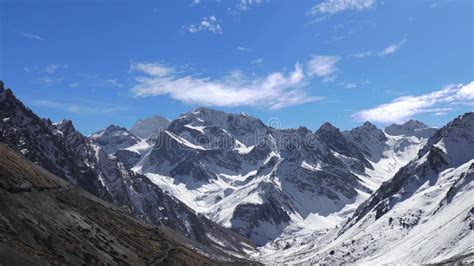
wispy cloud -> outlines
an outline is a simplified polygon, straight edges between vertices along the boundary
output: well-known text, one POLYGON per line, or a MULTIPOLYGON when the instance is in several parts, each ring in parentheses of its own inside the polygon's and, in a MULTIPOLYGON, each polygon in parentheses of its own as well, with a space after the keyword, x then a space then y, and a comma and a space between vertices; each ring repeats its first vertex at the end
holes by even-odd
POLYGON ((254 50, 254 49, 247 47, 242 46, 238 46, 237 45, 236 50, 246 52, 253 52, 254 50))
POLYGON ((34 72, 40 74, 47 74, 51 75, 52 74, 56 74, 59 70, 63 70, 68 68, 68 66, 67 65, 59 64, 49 64, 41 67, 37 66, 29 67, 23 67, 24 71, 29 73, 34 72))
POLYGON ((263 58, 258 58, 258 59, 251 61, 250 64, 254 65, 258 65, 263 63, 264 59, 263 61, 263 58))
POLYGON ((190 26, 185 26, 186 30, 190 32, 191 33, 196 33, 202 31, 209 31, 214 33, 221 34, 223 33, 223 29, 221 25, 219 24, 218 19, 214 16, 209 16, 203 18, 200 23, 196 25, 194 24, 188 25, 190 26))
POLYGON ((366 120, 384 123, 401 122, 405 121, 415 115, 423 113, 432 113, 436 115, 441 115, 458 105, 474 105, 474 80, 467 84, 453 85, 446 86, 442 89, 427 94, 416 96, 405 96, 397 98, 388 103, 382 104, 374 108, 360 111, 354 114, 353 117, 359 120, 366 121, 366 120))
POLYGON ((68 67, 66 65, 56 64, 49 64, 39 69, 40 74, 41 73, 51 74, 55 74, 58 70, 65 69, 68 67))
POLYGON ((309 76, 305 74, 301 65, 296 63, 293 71, 287 72, 276 72, 260 77, 246 77, 241 71, 234 71, 224 77, 215 79, 207 77, 196 77, 177 71, 173 68, 155 63, 140 63, 141 67, 133 66, 129 69, 143 73, 136 78, 137 83, 130 91, 138 97, 142 97, 162 95, 168 95, 173 99, 188 103, 212 106, 249 106, 273 109, 278 109, 289 106, 319 100, 319 97, 313 97, 307 94, 302 88, 307 84, 309 76), (155 72, 157 66, 167 70, 155 72))
POLYGON ((21 35, 26 38, 42 41, 46 40, 44 39, 46 38, 41 37, 41 36, 29 33, 24 32, 20 32, 20 36, 21 35))
POLYGON ((405 44, 407 40, 405 39, 404 39, 400 41, 401 42, 391 44, 379 53, 380 56, 383 56, 392 54, 396 52, 405 44))
POLYGON ((352 55, 352 57, 359 58, 363 58, 373 56, 385 56, 393 54, 397 52, 407 41, 407 39, 402 39, 402 40, 396 43, 392 43, 382 50, 377 52, 371 51, 367 51, 359 53, 352 55))
POLYGON ((331 81, 335 79, 335 73, 337 69, 336 65, 340 58, 336 56, 325 56, 319 55, 321 56, 313 56, 313 58, 309 61, 307 65, 308 70, 308 74, 323 78, 324 81, 331 81))
POLYGON ((356 88, 357 86, 357 84, 353 82, 348 82, 350 83, 345 83, 344 86, 344 88, 351 89, 356 88))
POLYGON ((87 114, 98 114, 96 113, 109 114, 115 112, 126 110, 128 109, 128 107, 120 106, 121 107, 115 106, 98 106, 86 105, 74 103, 68 103, 48 100, 38 99, 33 102, 33 105, 38 106, 54 109, 65 111, 70 113, 82 115, 87 114))
MULTIPOLYGON (((114 88, 121 88, 125 87, 125 81, 119 79, 109 75, 102 75, 87 73, 80 73, 76 75, 81 78, 80 79, 81 84, 87 84, 87 86, 101 87, 114 88)), ((73 83, 68 86, 73 87, 72 84, 76 85, 73 83)))
POLYGON ((375 0, 325 0, 312 7, 308 13, 310 15, 319 16, 319 20, 322 20, 338 13, 351 10, 354 11, 361 11, 368 10, 374 7, 375 0))
POLYGON ((49 76, 45 76, 43 77, 38 77, 40 78, 36 79, 36 83, 38 83, 44 86, 50 86, 61 83, 64 79, 64 77, 57 77, 49 76))
POLYGON ((262 4, 265 1, 261 0, 241 0, 237 7, 240 11, 246 11, 253 6, 262 4))
POLYGON ((120 88, 124 87, 124 85, 120 83, 117 79, 106 79, 103 81, 109 85, 109 86, 113 87, 120 88))

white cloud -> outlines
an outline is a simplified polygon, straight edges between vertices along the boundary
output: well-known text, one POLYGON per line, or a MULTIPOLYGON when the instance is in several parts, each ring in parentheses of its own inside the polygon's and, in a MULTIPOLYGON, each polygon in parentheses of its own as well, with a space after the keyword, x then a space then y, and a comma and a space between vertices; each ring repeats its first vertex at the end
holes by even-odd
MULTIPOLYGON (((214 79, 207 77, 202 78, 179 73, 172 68, 161 65, 160 66, 168 70, 166 75, 156 74, 145 67, 137 68, 132 65, 131 70, 138 71, 147 75, 141 75, 136 78, 138 84, 134 86, 131 90, 133 94, 139 97, 155 96, 160 95, 167 95, 173 99, 188 103, 211 106, 247 106, 260 107, 272 109, 279 109, 284 107, 318 100, 321 98, 309 96, 303 89, 303 86, 307 84, 308 76, 304 72, 300 64, 296 63, 293 71, 288 73, 280 72, 272 73, 262 77, 256 77, 249 78, 239 71, 233 71, 228 75, 218 79, 214 79)), ((143 66, 155 66, 156 63, 144 63, 143 66)))
POLYGON ((474 100, 474 81, 462 87, 461 88, 457 94, 460 98, 468 100, 474 100))
POLYGON ((68 68, 66 67, 68 66, 57 64, 48 64, 39 70, 40 73, 53 74, 54 74, 59 70, 68 68))
POLYGON ((264 60, 262 59, 264 58, 258 58, 258 59, 251 61, 250 64, 257 65, 262 64, 264 60))
POLYGON ((44 41, 46 39, 42 37, 41 36, 29 33, 22 32, 20 33, 23 37, 36 40, 44 41))
POLYGON ((255 5, 259 5, 263 3, 263 0, 241 0, 237 7, 238 7, 239 10, 244 11, 248 10, 251 6, 255 5))
POLYGON ((310 15, 325 15, 327 16, 336 14, 347 10, 362 11, 367 10, 373 7, 375 3, 375 0, 326 0, 314 6, 313 6, 309 12, 310 15))
POLYGON ((204 17, 198 25, 192 24, 186 27, 187 30, 192 33, 196 33, 200 31, 208 31, 219 34, 222 34, 223 32, 222 26, 218 23, 218 19, 214 16, 207 16, 209 17, 204 17))
POLYGON ((395 43, 391 44, 379 53, 380 57, 381 56, 389 55, 394 53, 398 50, 405 44, 407 40, 405 39, 403 39, 403 40, 397 43, 395 43))
POLYGON ((321 77, 325 79, 325 81, 331 81, 335 78, 334 74, 337 70, 336 64, 340 59, 339 57, 335 56, 313 56, 313 58, 309 61, 307 65, 309 75, 315 75, 313 76, 321 77))
POLYGON ((235 48, 239 51, 248 52, 253 52, 254 50, 252 48, 240 46, 238 46, 235 48))
POLYGON ((374 54, 372 51, 365 51, 367 52, 363 52, 352 55, 352 57, 359 58, 363 58, 371 56, 375 55, 374 54))
POLYGON ((348 89, 356 88, 357 86, 357 84, 352 82, 348 83, 347 83, 343 86, 348 89))
POLYGON ((69 87, 74 88, 79 86, 81 84, 77 82, 74 83, 70 83, 69 86, 69 87))
POLYGON ((103 81, 108 85, 112 87, 121 88, 124 86, 116 79, 107 79, 103 81))
POLYGON ((399 50, 407 41, 407 39, 404 39, 399 42, 390 44, 385 48, 382 50, 378 52, 371 51, 367 51, 359 53, 353 54, 352 57, 359 58, 363 58, 373 56, 385 56, 393 54, 399 50))
POLYGON ((461 104, 466 105, 470 105, 474 104, 474 81, 472 81, 465 85, 449 85, 440 90, 426 94, 417 96, 404 96, 395 99, 389 103, 383 104, 371 109, 363 110, 352 115, 357 119, 364 121, 369 120, 369 121, 385 123, 398 122, 403 122, 417 114, 426 113, 433 113, 436 115, 440 115, 444 114, 455 106, 461 104))
POLYGON ((156 63, 132 63, 130 69, 130 71, 140 71, 152 76, 156 76, 161 77, 169 75, 172 71, 172 69, 164 66, 162 64, 156 63))

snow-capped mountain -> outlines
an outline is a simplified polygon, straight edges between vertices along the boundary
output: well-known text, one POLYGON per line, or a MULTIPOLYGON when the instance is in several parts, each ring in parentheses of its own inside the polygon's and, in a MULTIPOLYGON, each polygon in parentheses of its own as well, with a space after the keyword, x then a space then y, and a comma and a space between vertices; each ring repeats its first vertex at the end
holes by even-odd
POLYGON ((472 256, 474 216, 473 192, 474 166, 474 113, 468 113, 438 130, 414 120, 380 129, 368 122, 354 129, 342 132, 328 122, 314 132, 304 127, 296 129, 279 129, 268 126, 258 119, 243 113, 231 114, 202 107, 183 114, 169 124, 159 117, 139 121, 131 130, 113 125, 87 137, 78 132, 69 119, 55 123, 38 117, 0 83, 0 140, 38 165, 95 195, 118 206, 134 216, 149 223, 171 227, 183 235, 206 246, 221 259, 230 261, 253 254, 255 260, 270 263, 360 263, 375 264, 386 263, 449 262, 472 256), (260 246, 257 254, 252 244, 260 246))
MULTIPOLYGON (((17 99, 9 89, 4 89, 1 82, 0 91, 0 142, 6 144, 26 157, 54 174, 63 178, 96 196, 111 202, 121 207, 139 219, 155 224, 168 226, 189 238, 208 245, 217 249, 238 254, 245 254, 244 249, 252 250, 246 239, 231 231, 220 226, 197 214, 187 206, 175 198, 165 193, 147 178, 130 170, 115 157, 107 153, 99 146, 78 132, 74 127, 71 121, 65 120, 55 124, 48 120, 42 119, 37 116, 17 99)), ((125 132, 123 129, 109 128, 108 132, 125 132)), ((118 136, 125 136, 121 133, 118 136)))
POLYGON ((114 154, 129 153, 138 146, 147 148, 135 153, 133 170, 144 174, 161 188, 178 198, 193 209, 226 227, 232 228, 259 245, 264 245, 280 237, 297 232, 302 233, 334 227, 348 217, 362 201, 384 181, 391 177, 398 169, 415 157, 418 150, 427 140, 410 135, 390 136, 369 123, 348 132, 341 132, 329 123, 325 123, 314 133, 303 127, 296 129, 277 129, 267 126, 258 119, 245 114, 230 114, 206 108, 198 108, 180 116, 169 125, 167 130, 161 132, 155 140, 147 140, 154 145, 135 145, 118 151, 114 154))
POLYGON ((140 142, 140 138, 137 137, 132 134, 125 128, 114 125, 110 125, 110 126, 104 129, 92 134, 89 138, 90 139, 97 144, 101 146, 103 150, 107 153, 113 154, 118 150, 130 147, 140 142))
POLYGON ((415 136, 419 138, 428 138, 432 136, 437 130, 434 128, 432 128, 419 121, 413 120, 409 120, 409 121, 405 123, 400 125, 396 124, 392 124, 392 125, 385 128, 385 132, 391 135, 395 136, 404 135, 415 136))
POLYGON ((170 123, 170 120, 167 119, 157 115, 154 116, 149 118, 139 120, 129 129, 130 133, 143 139, 151 138, 152 137, 156 137, 161 131, 166 130, 170 123))
POLYGON ((385 183, 366 201, 358 207, 356 211, 341 229, 337 229, 322 236, 313 235, 312 239, 306 238, 307 243, 300 239, 294 246, 272 258, 271 261, 298 263, 360 263, 367 264, 446 263, 461 260, 474 261, 474 241, 474 159, 474 113, 468 113, 457 118, 435 133, 419 152, 416 158, 397 172, 395 176, 385 183))

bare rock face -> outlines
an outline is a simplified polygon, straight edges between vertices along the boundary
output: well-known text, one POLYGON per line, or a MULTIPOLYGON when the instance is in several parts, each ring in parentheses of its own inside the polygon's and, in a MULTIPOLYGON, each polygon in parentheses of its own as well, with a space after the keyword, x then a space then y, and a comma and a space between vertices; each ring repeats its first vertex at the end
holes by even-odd
POLYGON ((0 262, 7 264, 26 264, 30 265, 43 264, 128 264, 132 265, 161 264, 177 265, 182 264, 217 264, 233 262, 247 263, 242 259, 234 258, 229 256, 225 257, 201 245, 194 243, 166 228, 148 225, 131 217, 120 208, 101 200, 30 162, 4 144, 0 144, 0 199, 2 212, 0 226, 0 262), (194 246, 204 251, 207 256, 189 247, 194 246))
POLYGON ((383 153, 387 148, 387 137, 384 132, 369 122, 366 122, 361 126, 348 131, 342 133, 355 145, 359 148, 368 159, 374 162, 378 162, 381 158, 383 153))

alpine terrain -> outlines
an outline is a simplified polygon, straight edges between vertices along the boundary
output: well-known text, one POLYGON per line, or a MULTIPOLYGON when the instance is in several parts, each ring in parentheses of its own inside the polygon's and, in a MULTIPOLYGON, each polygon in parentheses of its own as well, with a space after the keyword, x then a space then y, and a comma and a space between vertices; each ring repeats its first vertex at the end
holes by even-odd
POLYGON ((17 252, 23 262, 40 258, 46 262, 60 262, 70 258, 79 261, 80 254, 71 255, 62 247, 57 246, 58 240, 41 237, 49 230, 61 232, 54 236, 74 243, 75 239, 88 239, 90 244, 83 247, 83 259, 104 262, 110 261, 145 264, 155 261, 193 264, 210 263, 263 263, 267 264, 294 263, 362 263, 373 264, 472 262, 474 258, 474 201, 474 113, 465 113, 438 130, 415 120, 380 128, 368 122, 344 132, 327 122, 314 131, 305 128, 287 129, 273 127, 245 113, 234 114, 201 107, 182 114, 172 121, 160 116, 139 120, 130 128, 111 125, 86 137, 77 130, 69 119, 55 122, 38 117, 0 83, 0 139, 3 159, 1 171, 3 196, 2 219, 3 223, 0 259, 14 260, 5 253, 17 252), (156 255, 137 247, 144 234, 157 235, 150 240, 156 255), (113 222, 105 223, 102 216, 89 209, 104 210, 113 222), (21 225, 29 230, 24 235, 14 235, 21 225), (11 224, 14 219, 29 219, 23 225, 11 224), (127 224, 128 231, 116 229, 119 224, 127 224), (34 246, 25 246, 26 239, 34 239, 34 246), (46 227, 49 219, 56 221, 46 227), (54 247, 46 250, 42 244, 54 247), (85 233, 78 235, 74 228, 85 233))

